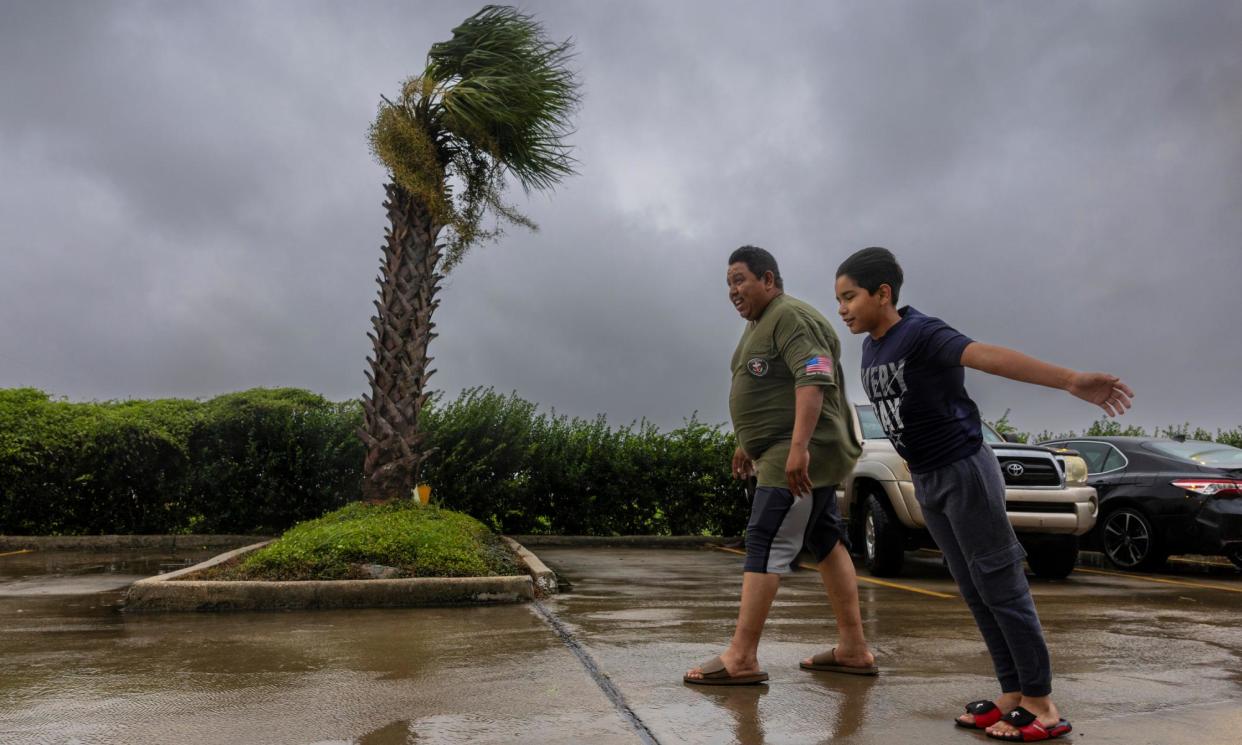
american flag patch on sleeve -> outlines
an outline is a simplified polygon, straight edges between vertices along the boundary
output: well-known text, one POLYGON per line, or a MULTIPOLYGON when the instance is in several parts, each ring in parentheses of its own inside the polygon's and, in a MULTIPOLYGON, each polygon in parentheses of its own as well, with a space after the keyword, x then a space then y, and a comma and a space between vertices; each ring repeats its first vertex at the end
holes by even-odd
POLYGON ((833 363, 831 358, 827 356, 816 356, 809 359, 804 370, 808 374, 821 374, 831 376, 833 375, 833 363))

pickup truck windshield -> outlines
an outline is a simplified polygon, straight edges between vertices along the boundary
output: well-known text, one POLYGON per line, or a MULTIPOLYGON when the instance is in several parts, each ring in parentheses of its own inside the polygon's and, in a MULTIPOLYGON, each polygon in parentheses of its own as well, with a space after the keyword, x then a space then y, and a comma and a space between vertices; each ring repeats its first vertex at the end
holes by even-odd
MULTIPOLYGON (((867 404, 856 406, 863 439, 867 440, 876 439, 888 439, 880 423, 872 405, 867 404)), ((1004 439, 987 424, 983 423, 982 428, 983 440, 988 443, 1005 443, 1004 439)))

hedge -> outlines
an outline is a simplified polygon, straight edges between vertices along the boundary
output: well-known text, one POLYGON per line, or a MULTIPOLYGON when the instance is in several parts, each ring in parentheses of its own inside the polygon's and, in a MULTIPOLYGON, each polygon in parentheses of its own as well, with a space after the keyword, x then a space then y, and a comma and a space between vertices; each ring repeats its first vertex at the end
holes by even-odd
MULTIPOLYGON (((211 533, 273 534, 358 499, 364 449, 355 434, 362 418, 357 402, 336 403, 298 389, 256 389, 203 401, 168 400, 80 403, 55 400, 40 390, 0 388, 0 534, 211 533)), ((435 453, 423 472, 438 504, 469 513, 499 531, 577 534, 739 534, 745 525, 747 507, 742 489, 729 478, 728 466, 733 447, 731 435, 691 418, 682 428, 663 434, 647 423, 611 428, 603 417, 589 421, 539 413, 534 403, 476 388, 443 405, 438 400, 425 411, 424 427, 435 453)))
MULTIPOLYGON (((355 433, 362 422, 358 402, 336 403, 299 389, 255 389, 202 401, 176 399, 89 403, 57 401, 38 389, 0 389, 0 534, 213 533, 276 534, 298 522, 321 516, 359 498, 364 448, 355 433)), ((435 400, 424 412, 423 426, 435 451, 422 473, 439 505, 465 512, 500 532, 562 534, 742 534, 749 509, 743 490, 728 474, 734 443, 732 434, 691 417, 682 427, 664 433, 646 421, 611 427, 604 418, 578 419, 540 412, 534 403, 489 389, 470 389, 451 401, 435 400)), ((1101 421, 1087 432, 1141 434, 1114 421, 1101 421)), ((1242 446, 1242 430, 1218 431, 1214 440, 1242 446)), ((1207 440, 1210 433, 1187 426, 1160 430, 1207 440)), ((1013 429, 1004 416, 997 424, 1013 429)))
POLYGON ((298 521, 314 518, 357 497, 362 448, 354 433, 361 417, 357 404, 336 404, 314 394, 294 389, 257 389, 200 402, 176 399, 94 403, 70 403, 29 388, 0 390, 0 534, 275 533, 298 521))

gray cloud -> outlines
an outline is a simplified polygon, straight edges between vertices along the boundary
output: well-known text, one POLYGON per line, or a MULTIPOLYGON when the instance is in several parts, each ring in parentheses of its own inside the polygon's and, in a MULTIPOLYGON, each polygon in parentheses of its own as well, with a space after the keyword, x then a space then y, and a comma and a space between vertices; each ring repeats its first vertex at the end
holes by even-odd
MULTIPOLYGON (((438 389, 492 384, 570 414, 676 425, 694 410, 710 422, 726 420, 727 362, 741 327, 724 295, 724 259, 739 243, 758 242, 778 254, 791 292, 833 312, 832 273, 848 252, 876 243, 895 249, 907 269, 905 300, 972 335, 1072 366, 1116 371, 1139 390, 1134 422, 1149 426, 1186 421, 1214 428, 1242 425, 1237 382, 1242 233, 1242 8, 1231 2, 871 3, 538 3, 529 4, 556 37, 575 36, 586 96, 574 140, 582 172, 550 196, 516 197, 543 228, 476 249, 446 283, 435 346, 438 389)), ((374 274, 383 232, 382 171, 367 155, 364 134, 378 99, 420 68, 426 49, 475 8, 462 3, 9 3, 0 11, 0 210, 0 386, 33 385, 75 398, 202 396, 253 386, 298 385, 341 399, 361 393, 374 274)), ((1027 430, 1083 428, 1095 413, 1067 396, 972 374, 967 384, 989 418, 1004 412, 1027 430)), ((857 367, 859 342, 842 329, 847 371, 857 367)))

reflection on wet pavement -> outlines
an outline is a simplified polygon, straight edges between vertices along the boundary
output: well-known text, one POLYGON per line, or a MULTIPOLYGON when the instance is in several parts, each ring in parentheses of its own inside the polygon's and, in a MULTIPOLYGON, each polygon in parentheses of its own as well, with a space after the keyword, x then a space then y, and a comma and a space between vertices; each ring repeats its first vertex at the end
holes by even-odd
MULTIPOLYGON (((945 570, 932 558, 918 558, 900 582, 954 596, 942 599, 891 588, 864 585, 859 587, 864 623, 884 673, 876 679, 801 671, 797 660, 833 645, 835 627, 817 575, 799 571, 784 581, 760 648, 760 663, 772 675, 768 687, 719 690, 681 684, 681 674, 688 666, 723 649, 732 631, 740 588, 741 557, 710 551, 661 551, 541 548, 539 555, 575 587, 549 604, 624 693, 630 706, 661 742, 668 743, 941 743, 990 739, 953 728, 951 720, 966 702, 997 693, 982 641, 945 570)), ((1033 589, 1047 633, 1057 676, 1055 696, 1077 731, 1094 742, 1235 743, 1241 720, 1239 659, 1242 655, 1242 630, 1236 622, 1242 597, 1235 593, 1084 574, 1062 581, 1033 581, 1033 589), (1137 714, 1176 717, 1193 710, 1199 732, 1176 737, 1130 720, 1137 714)), ((1242 588, 1236 569, 1215 573, 1211 583, 1242 588)))
MULTIPOLYGON (((344 745, 431 743, 636 743, 640 740, 580 662, 533 609, 525 606, 221 614, 122 614, 118 584, 193 557, 132 554, 30 554, 0 558, 0 743, 314 743, 344 745)), ((771 684, 744 688, 705 688, 681 683, 686 667, 721 650, 733 629, 740 585, 740 557, 712 550, 557 547, 536 550, 573 588, 545 603, 659 743, 940 743, 991 742, 951 726, 963 703, 996 693, 982 642, 947 575, 935 559, 915 559, 901 582, 951 596, 942 598, 871 585, 860 587, 863 619, 884 673, 875 678, 803 672, 797 660, 833 644, 832 618, 815 574, 799 571, 785 581, 759 651, 771 684)), ((1079 735, 1091 743, 1232 745, 1242 724, 1242 629, 1237 622, 1242 596, 1209 586, 1242 587, 1242 576, 1230 568, 1206 574, 1179 575, 1193 586, 1090 573, 1032 585, 1053 653, 1057 700, 1079 735)))
MULTIPOLYGON (((569 651, 526 606, 229 614, 123 614, 116 608, 122 594, 116 590, 88 594, 24 596, 6 593, 0 584, 0 729, 0 743, 366 743, 458 743, 465 742, 632 743, 630 731, 569 651)), ((4 580, 38 578, 37 564, 51 558, 24 556, 25 568, 0 567, 4 580)), ((160 561, 118 556, 117 567, 154 573, 160 561)), ((72 567, 54 562, 42 565, 59 576, 72 567)))

